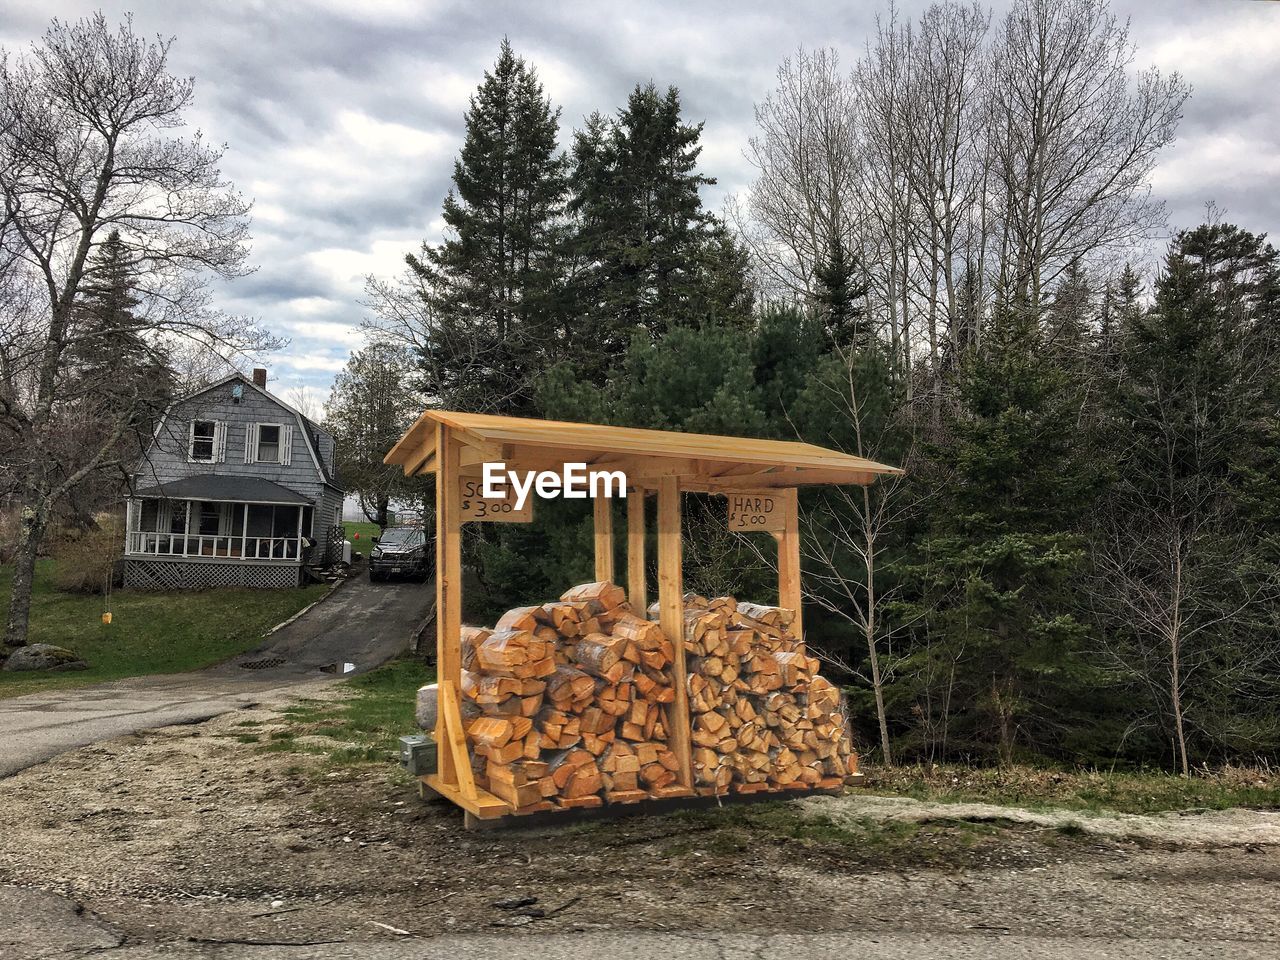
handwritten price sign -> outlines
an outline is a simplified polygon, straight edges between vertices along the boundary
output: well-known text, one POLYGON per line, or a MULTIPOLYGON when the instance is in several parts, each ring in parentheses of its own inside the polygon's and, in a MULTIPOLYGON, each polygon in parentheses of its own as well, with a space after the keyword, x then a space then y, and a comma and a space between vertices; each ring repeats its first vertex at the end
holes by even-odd
POLYGON ((728 529, 737 532, 763 531, 768 532, 783 531, 785 520, 781 501, 772 496, 757 494, 728 494, 727 498, 728 504, 728 529))
POLYGON ((532 523, 533 515, 532 497, 527 501, 523 509, 516 510, 516 492, 508 485, 504 498, 483 498, 483 482, 479 479, 464 478, 460 478, 461 522, 479 521, 484 522, 532 523))

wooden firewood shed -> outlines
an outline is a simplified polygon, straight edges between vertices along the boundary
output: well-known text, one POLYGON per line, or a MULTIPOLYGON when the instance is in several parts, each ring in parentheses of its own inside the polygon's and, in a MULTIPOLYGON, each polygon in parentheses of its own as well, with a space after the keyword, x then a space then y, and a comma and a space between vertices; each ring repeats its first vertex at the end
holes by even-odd
MULTIPOLYGON (((650 494, 657 498, 658 598, 660 628, 675 646, 671 747, 680 764, 677 783, 666 796, 694 796, 685 659, 681 527, 681 493, 696 492, 726 495, 730 529, 770 531, 778 543, 779 605, 795 611, 795 631, 800 632, 801 594, 797 488, 808 485, 868 485, 881 476, 901 474, 900 469, 808 443, 661 431, 426 409, 383 460, 402 467, 407 476, 435 473, 437 518, 436 609, 439 706, 435 738, 438 748, 438 771, 423 779, 429 788, 466 811, 468 824, 508 816, 513 806, 475 784, 460 708, 462 606, 461 525, 475 520, 522 521, 529 510, 515 511, 510 502, 491 503, 478 496, 485 463, 502 463, 507 471, 564 471, 565 464, 586 464, 589 470, 624 471, 627 481, 627 588, 632 608, 644 612, 648 602, 645 573, 645 503, 650 494)), ((612 500, 594 498, 595 579, 614 580, 612 500)))

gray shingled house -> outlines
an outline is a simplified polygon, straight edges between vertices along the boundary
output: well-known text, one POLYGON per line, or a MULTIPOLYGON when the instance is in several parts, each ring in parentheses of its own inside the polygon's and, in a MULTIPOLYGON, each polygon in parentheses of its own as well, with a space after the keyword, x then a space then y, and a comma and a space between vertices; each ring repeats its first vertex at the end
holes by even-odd
POLYGON ((124 585, 138 590, 235 586, 266 588, 296 586, 302 581, 303 565, 323 565, 341 557, 343 492, 335 473, 335 446, 331 435, 266 389, 266 370, 254 369, 252 380, 238 373, 172 403, 158 425, 153 440, 133 474, 133 493, 127 498, 124 585))

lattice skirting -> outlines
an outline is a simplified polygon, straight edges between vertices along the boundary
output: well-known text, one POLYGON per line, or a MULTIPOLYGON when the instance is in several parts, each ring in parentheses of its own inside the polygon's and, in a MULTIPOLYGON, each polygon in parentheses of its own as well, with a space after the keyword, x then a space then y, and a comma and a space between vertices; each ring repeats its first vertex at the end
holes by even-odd
POLYGON ((244 587, 262 589, 274 589, 299 586, 301 567, 297 564, 264 564, 189 562, 190 561, 125 558, 124 584, 127 589, 158 591, 223 587, 244 587))
POLYGON ((342 560, 345 535, 344 526, 335 524, 329 527, 326 548, 325 564, 335 564, 342 560))

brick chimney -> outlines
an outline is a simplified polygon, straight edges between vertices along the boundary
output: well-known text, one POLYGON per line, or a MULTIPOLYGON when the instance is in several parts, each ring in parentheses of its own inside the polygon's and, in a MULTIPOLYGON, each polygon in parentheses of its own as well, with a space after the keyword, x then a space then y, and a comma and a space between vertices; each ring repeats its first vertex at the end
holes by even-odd
POLYGON ((266 389, 267 383, 267 370, 264 368, 254 368, 252 374, 253 383, 259 388, 266 389))

